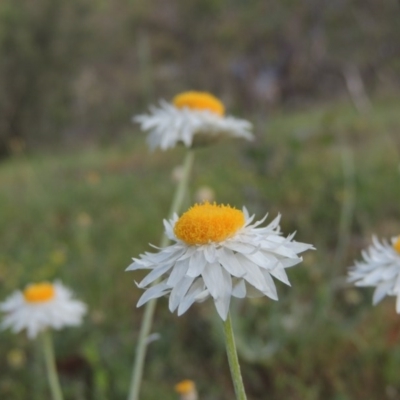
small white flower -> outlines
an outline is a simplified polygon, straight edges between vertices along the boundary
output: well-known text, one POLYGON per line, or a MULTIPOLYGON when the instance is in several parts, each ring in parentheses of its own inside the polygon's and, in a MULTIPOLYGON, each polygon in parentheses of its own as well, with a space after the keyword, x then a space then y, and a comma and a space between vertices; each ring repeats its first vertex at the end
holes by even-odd
POLYGON ((300 263, 303 259, 297 255, 308 249, 313 249, 312 245, 292 241, 294 234, 286 238, 281 236, 279 225, 280 215, 266 227, 259 227, 266 218, 252 224, 255 215, 250 217, 245 207, 242 211, 227 206, 205 203, 191 208, 179 218, 176 214, 173 219, 164 223, 167 237, 175 243, 155 253, 145 253, 138 259, 134 258, 127 270, 149 269, 150 273, 138 284, 139 288, 147 288, 136 306, 140 306, 150 300, 169 294, 169 308, 171 312, 178 310, 178 315, 183 314, 194 303, 212 297, 220 317, 226 320, 232 295, 238 298, 267 296, 274 300, 278 299, 275 285, 272 276, 286 284, 290 285, 285 269, 300 263), (162 276, 162 281, 148 288, 147 287, 162 276))
POLYGON ((85 304, 79 301, 72 299, 72 292, 59 282, 52 283, 44 282, 43 283, 33 284, 27 286, 24 291, 16 291, 0 304, 0 308, 6 315, 1 325, 2 329, 10 328, 16 333, 26 329, 28 337, 31 339, 35 338, 39 332, 48 328, 60 329, 66 326, 76 326, 81 324, 82 318, 86 312, 87 308, 85 304))
POLYGON ((396 309, 397 313, 400 313, 400 236, 391 239, 391 245, 386 241, 379 242, 377 238, 373 236, 373 243, 368 249, 362 251, 363 262, 356 261, 354 266, 350 267, 348 281, 354 282, 356 286, 367 286, 376 287, 373 297, 373 305, 375 305, 383 299, 386 295, 391 296, 397 296, 396 309))
POLYGON ((175 385, 175 390, 180 396, 180 400, 197 400, 198 398, 195 382, 191 380, 187 379, 182 381, 175 385))
POLYGON ((209 93, 197 92, 184 92, 174 98, 172 103, 161 100, 159 106, 160 107, 150 106, 150 114, 139 115, 133 118, 133 121, 138 122, 141 126, 141 130, 149 132, 148 139, 148 143, 151 149, 160 148, 164 150, 175 147, 178 143, 182 143, 187 147, 204 144, 218 140, 225 137, 237 137, 252 140, 253 136, 251 132, 252 124, 246 120, 236 118, 224 115, 225 110, 223 104, 216 98, 209 93))

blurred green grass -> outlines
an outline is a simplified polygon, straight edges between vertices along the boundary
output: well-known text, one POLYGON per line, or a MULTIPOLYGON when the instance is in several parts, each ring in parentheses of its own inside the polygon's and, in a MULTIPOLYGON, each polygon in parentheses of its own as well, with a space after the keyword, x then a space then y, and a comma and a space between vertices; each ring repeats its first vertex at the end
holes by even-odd
MULTIPOLYGON (((244 378, 250 399, 397 399, 400 395, 398 372, 400 365, 400 320, 395 312, 394 299, 387 299, 377 307, 371 307, 371 290, 354 289, 345 283, 346 269, 369 243, 373 232, 382 237, 400 234, 400 103, 398 99, 376 99, 369 114, 360 115, 346 102, 321 106, 313 109, 293 112, 278 111, 269 116, 255 115, 257 137, 255 143, 236 142, 198 150, 187 205, 193 203, 196 189, 207 184, 215 191, 217 201, 240 207, 244 205, 259 217, 269 212, 271 218, 281 211, 283 233, 297 231, 296 240, 315 244, 317 251, 306 253, 302 265, 289 271, 292 289, 278 284, 279 302, 274 303, 266 299, 233 303, 234 319, 244 378)), ((149 153, 143 135, 134 126, 121 143, 107 148, 95 148, 72 154, 53 153, 14 157, 0 164, 0 299, 29 282, 59 278, 90 306, 90 312, 83 328, 66 330, 55 334, 57 356, 67 399, 125 399, 142 311, 134 307, 140 294, 133 281, 140 279, 141 274, 123 272, 131 258, 150 248, 148 243, 158 244, 174 189, 172 170, 183 161, 184 149, 149 153)), ((221 325, 210 303, 193 306, 182 318, 169 314, 165 300, 160 300, 153 331, 161 333, 161 339, 149 345, 142 399, 176 399, 172 385, 184 378, 195 379, 203 399, 233 399, 233 394, 222 338, 221 325)), ((44 399, 47 395, 39 351, 24 336, 3 332, 0 346, 0 399, 44 399)))

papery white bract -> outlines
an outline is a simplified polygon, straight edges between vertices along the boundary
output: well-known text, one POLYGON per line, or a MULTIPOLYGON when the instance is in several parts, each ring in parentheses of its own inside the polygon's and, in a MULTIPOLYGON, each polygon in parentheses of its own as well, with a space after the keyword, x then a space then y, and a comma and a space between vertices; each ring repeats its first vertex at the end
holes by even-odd
POLYGON ((355 261, 355 265, 350 268, 348 279, 349 282, 354 282, 356 286, 365 286, 376 287, 373 297, 373 305, 375 305, 383 299, 386 295, 391 296, 397 296, 396 309, 397 313, 400 313, 400 237, 393 237, 390 243, 385 240, 381 242, 374 236, 372 240, 372 245, 366 250, 362 250, 362 261, 355 261))
POLYGON ((47 328, 60 329, 66 326, 75 326, 80 325, 87 308, 83 302, 73 299, 71 291, 59 282, 51 284, 46 282, 44 283, 30 285, 23 291, 17 291, 10 295, 4 302, 0 303, 0 310, 6 314, 1 325, 1 329, 11 328, 16 333, 26 329, 28 337, 32 339, 36 337, 38 333, 47 328))
POLYGON ((156 253, 144 253, 130 265, 127 270, 149 269, 150 273, 137 285, 141 288, 147 288, 136 306, 140 306, 150 300, 169 294, 169 308, 171 312, 178 310, 178 315, 183 314, 195 302, 199 302, 212 297, 220 317, 225 321, 228 314, 231 297, 241 298, 266 296, 274 300, 278 299, 276 288, 272 276, 290 286, 285 269, 303 261, 297 254, 309 249, 313 249, 312 245, 293 241, 294 233, 286 238, 281 235, 279 224, 280 216, 276 217, 267 227, 260 227, 266 218, 253 223, 254 215, 250 217, 245 207, 242 212, 228 207, 206 204, 193 206, 186 214, 193 210, 200 215, 195 222, 190 221, 189 230, 182 230, 183 240, 177 236, 177 225, 184 215, 180 219, 176 214, 171 221, 164 221, 167 236, 174 243, 156 253), (214 211, 211 207, 224 207, 222 219, 214 222, 214 211), (194 243, 195 239, 186 239, 193 233, 197 237, 202 237, 198 244, 194 243), (204 210, 204 226, 193 226, 201 221, 204 210), (153 286, 148 286, 161 277, 163 279, 153 286), (242 213, 244 222, 240 223, 240 216, 236 213, 242 213), (239 222, 232 225, 232 220, 237 217, 239 222), (214 238, 206 242, 207 234, 214 238), (227 234, 224 238, 224 229, 227 234))
MULTIPOLYGON (((183 102, 178 106, 172 103, 161 100, 158 106, 150 106, 150 114, 145 114, 134 117, 133 121, 139 123, 143 131, 149 131, 148 140, 149 148, 154 149, 158 148, 164 150, 175 147, 178 143, 182 143, 187 147, 192 147, 195 143, 200 145, 226 138, 243 138, 249 140, 253 140, 253 135, 251 132, 252 126, 249 121, 229 116, 225 116, 208 109, 204 101, 204 94, 211 98, 211 95, 198 92, 188 92, 181 95, 187 95, 191 96, 187 107, 183 102), (198 107, 193 105, 199 96, 201 100, 198 107)), ((218 101, 215 97, 214 101, 218 101)))

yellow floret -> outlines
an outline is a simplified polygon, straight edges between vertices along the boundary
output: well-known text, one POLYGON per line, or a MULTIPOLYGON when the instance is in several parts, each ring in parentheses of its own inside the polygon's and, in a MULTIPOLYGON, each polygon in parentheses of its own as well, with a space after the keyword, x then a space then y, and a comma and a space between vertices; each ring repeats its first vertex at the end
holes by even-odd
POLYGON ((185 380, 184 380, 175 385, 175 391, 180 394, 184 395, 193 392, 195 389, 195 383, 191 380, 187 380, 189 379, 185 380))
POLYGON ((221 101, 210 93, 205 92, 187 91, 189 92, 184 92, 175 96, 173 100, 173 104, 178 108, 183 108, 185 107, 196 110, 208 110, 220 116, 223 116, 225 112, 225 108, 221 101))
POLYGON ((206 244, 210 242, 220 242, 234 235, 245 223, 245 218, 243 212, 229 206, 213 204, 207 203, 195 205, 182 215, 176 223, 174 228, 175 236, 190 245, 202 244, 206 244))
POLYGON ((400 235, 395 242, 394 241, 393 247, 399 254, 400 252, 400 235))
POLYGON ((40 302, 44 302, 52 299, 55 295, 55 290, 53 285, 47 282, 42 282, 44 283, 34 284, 28 285, 23 292, 24 297, 26 301, 31 303, 40 302))

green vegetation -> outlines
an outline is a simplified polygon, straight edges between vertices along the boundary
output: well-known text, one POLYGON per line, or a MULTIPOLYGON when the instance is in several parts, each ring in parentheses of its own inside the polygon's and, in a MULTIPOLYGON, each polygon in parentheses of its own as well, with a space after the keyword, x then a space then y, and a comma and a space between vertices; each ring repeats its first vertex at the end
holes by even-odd
POLYGON ((158 0, 149 2, 89 0, 35 0, 1 0, 0 6, 0 158, 6 157, 24 147, 30 149, 57 144, 72 146, 90 142, 115 143, 127 127, 133 105, 138 112, 160 98, 170 98, 180 91, 193 89, 210 91, 222 98, 230 110, 240 110, 242 115, 281 106, 285 107, 327 99, 331 102, 348 91, 350 80, 355 91, 368 94, 396 93, 400 68, 398 45, 400 26, 398 22, 399 4, 394 0, 378 4, 376 0, 282 1, 194 0, 186 1, 158 0))
MULTIPOLYGON (((346 270, 369 242, 373 233, 383 237, 399 234, 400 206, 400 117, 398 100, 378 99, 368 114, 360 115, 345 103, 322 106, 316 109, 294 112, 278 111, 267 120, 261 118, 256 126, 257 140, 251 144, 238 142, 197 150, 189 204, 198 188, 207 184, 216 192, 216 200, 240 207, 245 205, 260 218, 267 211, 272 219, 278 211, 282 213, 282 229, 286 234, 297 230, 297 240, 315 244, 317 251, 306 253, 304 263, 288 271, 293 288, 278 284, 279 302, 274 303, 265 298, 234 303, 232 311, 244 379, 249 399, 329 399, 334 400, 399 398, 398 372, 400 368, 400 318, 395 312, 394 299, 386 299, 377 307, 371 307, 371 290, 353 288, 345 283, 346 270)), ((55 333, 56 354, 67 400, 94 399, 125 400, 142 310, 134 307, 141 292, 132 281, 140 279, 140 273, 123 272, 131 259, 159 242, 173 190, 172 170, 183 160, 183 150, 148 153, 143 134, 132 128, 118 145, 65 154, 36 154, 11 158, 0 164, 0 299, 31 281, 58 278, 74 290, 79 298, 88 303, 90 312, 83 327, 55 333)), ((165 300, 161 300, 158 305, 154 330, 162 337, 149 346, 142 399, 176 399, 172 385, 184 378, 195 379, 202 398, 231 400, 233 393, 222 338, 222 325, 209 302, 193 306, 182 318, 169 314, 165 300)), ((42 375, 42 361, 39 352, 23 334, 1 333, 0 398, 18 400, 47 398, 47 387, 42 375)))

